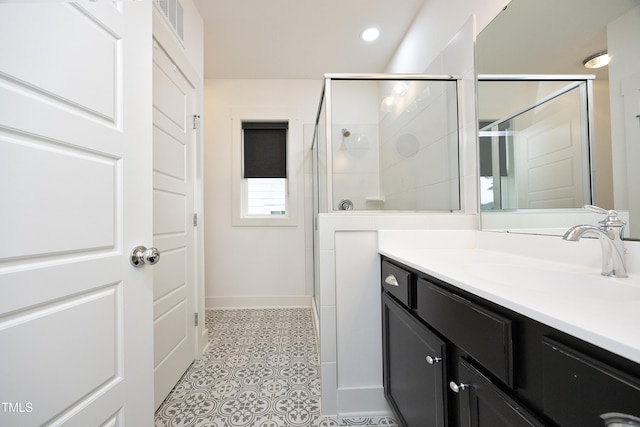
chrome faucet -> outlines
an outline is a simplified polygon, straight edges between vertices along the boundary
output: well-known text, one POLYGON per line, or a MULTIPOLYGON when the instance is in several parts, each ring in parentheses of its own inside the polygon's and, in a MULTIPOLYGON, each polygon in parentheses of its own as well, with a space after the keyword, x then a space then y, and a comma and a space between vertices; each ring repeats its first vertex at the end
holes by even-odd
POLYGON ((602 275, 610 277, 623 278, 628 277, 625 261, 625 252, 623 244, 623 233, 626 222, 619 219, 617 211, 611 210, 607 210, 591 205, 585 205, 584 208, 593 212, 605 214, 606 218, 598 223, 599 227, 592 225, 577 225, 572 227, 564 234, 563 239, 569 241, 578 241, 583 235, 591 233, 596 235, 599 239, 602 251, 602 275))

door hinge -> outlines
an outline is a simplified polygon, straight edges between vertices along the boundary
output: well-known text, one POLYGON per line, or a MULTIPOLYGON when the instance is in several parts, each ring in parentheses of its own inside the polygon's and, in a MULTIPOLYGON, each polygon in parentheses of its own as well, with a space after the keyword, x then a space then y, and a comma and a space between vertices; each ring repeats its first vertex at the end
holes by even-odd
POLYGON ((193 226, 196 227, 197 227, 198 223, 198 217, 197 213, 194 213, 193 216, 193 226))
POLYGON ((199 115, 195 115, 194 113, 193 118, 193 128, 194 130, 198 128, 198 121, 200 117, 199 115))
POLYGON ((194 314, 194 326, 198 326, 199 324, 199 316, 197 312, 195 313, 194 314))

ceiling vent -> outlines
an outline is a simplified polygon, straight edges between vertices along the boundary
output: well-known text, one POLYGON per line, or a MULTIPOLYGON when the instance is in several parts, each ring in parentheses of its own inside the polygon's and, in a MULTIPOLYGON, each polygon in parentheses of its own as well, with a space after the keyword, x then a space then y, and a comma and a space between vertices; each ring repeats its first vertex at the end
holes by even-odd
POLYGON ((183 22, 184 18, 183 7, 179 0, 153 0, 162 15, 173 29, 180 40, 180 41, 184 41, 184 27, 183 22))

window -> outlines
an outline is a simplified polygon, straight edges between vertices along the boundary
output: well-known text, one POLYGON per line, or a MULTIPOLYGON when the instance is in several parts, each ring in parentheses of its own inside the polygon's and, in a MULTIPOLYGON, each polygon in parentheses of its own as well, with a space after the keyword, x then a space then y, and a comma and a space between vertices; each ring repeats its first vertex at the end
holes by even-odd
POLYGON ((286 215, 286 179, 282 178, 247 178, 246 181, 247 192, 246 214, 251 216, 286 215))
POLYGON ((257 215, 259 216, 282 215, 286 214, 287 143, 288 122, 242 122, 243 138, 243 177, 245 181, 245 214, 249 216, 257 215))
POLYGON ((232 225, 237 226, 297 226, 298 187, 296 182, 299 174, 296 166, 302 162, 301 149, 296 147, 302 143, 297 126, 297 110, 276 107, 271 109, 253 108, 244 108, 232 109, 233 142, 232 173, 232 225))

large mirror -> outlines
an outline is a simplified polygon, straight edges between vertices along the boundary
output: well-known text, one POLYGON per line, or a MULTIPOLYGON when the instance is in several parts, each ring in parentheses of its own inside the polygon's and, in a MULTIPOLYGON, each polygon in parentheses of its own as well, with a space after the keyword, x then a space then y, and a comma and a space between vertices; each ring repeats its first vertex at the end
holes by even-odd
MULTIPOLYGON (((590 145, 588 153, 583 153, 582 171, 572 171, 573 176, 583 178, 581 185, 587 202, 606 208, 621 211, 629 223, 625 238, 640 238, 640 47, 640 0, 513 0, 477 37, 477 71, 480 76, 513 75, 590 75, 594 78, 584 77, 590 82, 592 97, 587 102, 587 111, 591 118, 587 128, 590 145), (607 50, 611 59, 609 65, 601 68, 585 68, 583 63, 588 57, 607 50)), ((511 230, 521 232, 560 231, 580 218, 583 209, 562 206, 558 208, 527 206, 522 208, 505 203, 506 209, 497 209, 491 203, 481 211, 483 229, 511 230)), ((498 119, 495 114, 482 118, 483 105, 495 103, 497 98, 479 81, 478 96, 480 127, 488 131, 487 126, 498 119)), ((548 83, 527 91, 537 93, 537 100, 521 104, 533 105, 555 93, 556 89, 550 90, 548 83)), ((505 158, 515 164, 522 161, 518 153, 532 152, 530 147, 514 149, 505 158)), ((503 161, 499 154, 494 153, 494 177, 500 175, 503 161)), ((502 90, 512 102, 521 89, 509 88, 502 90)), ((495 125, 495 134, 508 135, 508 127, 495 125)), ((542 171, 535 179, 557 180, 551 174, 542 171)), ((494 148, 501 149, 500 139, 494 138, 494 148)), ((565 82, 560 82, 555 86, 562 87, 565 82)), ((550 141, 540 138, 548 146, 550 141)))

